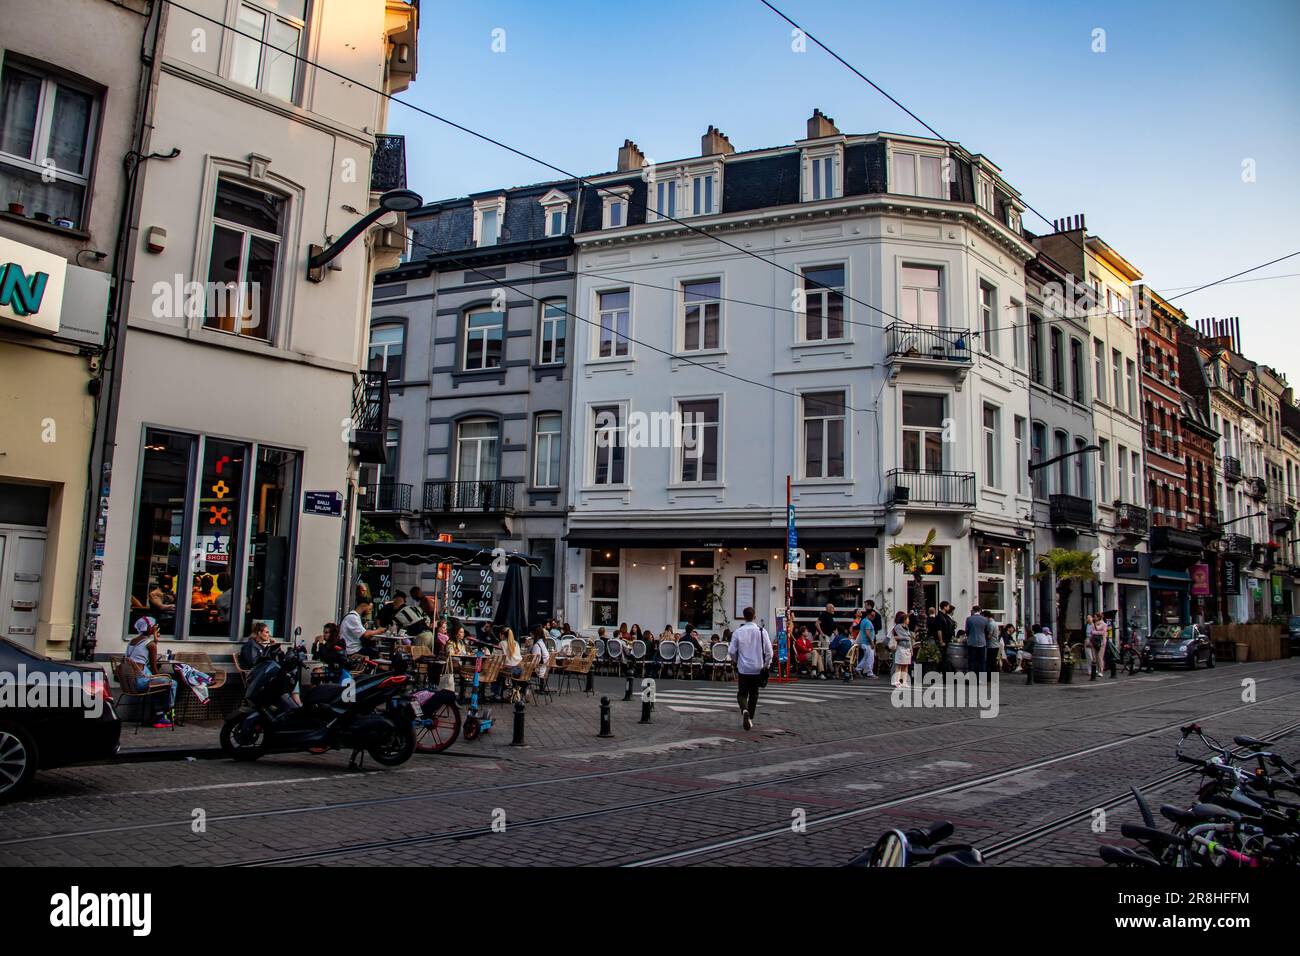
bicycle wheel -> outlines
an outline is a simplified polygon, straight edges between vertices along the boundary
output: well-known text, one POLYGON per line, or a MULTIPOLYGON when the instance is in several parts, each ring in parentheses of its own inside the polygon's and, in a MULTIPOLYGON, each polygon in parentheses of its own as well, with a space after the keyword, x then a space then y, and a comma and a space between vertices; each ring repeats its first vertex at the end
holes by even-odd
POLYGON ((461 732, 461 716, 459 710, 453 702, 446 702, 437 707, 431 714, 424 715, 416 721, 416 750, 422 753, 439 753, 449 748, 458 738, 461 732))

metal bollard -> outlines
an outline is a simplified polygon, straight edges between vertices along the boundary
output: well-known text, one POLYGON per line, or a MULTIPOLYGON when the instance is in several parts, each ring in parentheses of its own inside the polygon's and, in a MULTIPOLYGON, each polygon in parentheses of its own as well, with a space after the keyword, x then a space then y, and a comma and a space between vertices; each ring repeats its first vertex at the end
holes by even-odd
POLYGON ((613 737, 611 726, 611 711, 610 702, 608 697, 602 697, 600 704, 600 731, 597 737, 604 738, 608 738, 613 737))
POLYGON ((634 677, 629 669, 627 676, 627 683, 623 700, 625 701, 631 701, 633 697, 633 685, 634 677))
POLYGON ((514 710, 513 733, 512 746, 522 747, 526 746, 525 741, 525 706, 522 700, 515 702, 514 710))
POLYGON ((587 677, 585 689, 585 693, 594 693, 594 668, 587 671, 587 677))
POLYGON ((654 705, 652 701, 643 699, 642 704, 642 715, 639 723, 644 724, 652 723, 652 713, 654 705))

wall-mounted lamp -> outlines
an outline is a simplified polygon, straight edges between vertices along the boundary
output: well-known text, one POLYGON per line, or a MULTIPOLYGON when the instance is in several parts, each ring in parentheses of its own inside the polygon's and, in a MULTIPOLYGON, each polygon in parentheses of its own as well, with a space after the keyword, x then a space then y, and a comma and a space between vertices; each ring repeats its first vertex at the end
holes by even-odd
POLYGON ((399 189, 386 192, 380 196, 378 207, 359 220, 327 248, 314 244, 309 245, 309 257, 307 267, 307 278, 315 283, 323 281, 325 267, 340 254, 359 236, 380 218, 389 213, 403 213, 413 211, 423 205, 423 198, 412 190, 399 189))

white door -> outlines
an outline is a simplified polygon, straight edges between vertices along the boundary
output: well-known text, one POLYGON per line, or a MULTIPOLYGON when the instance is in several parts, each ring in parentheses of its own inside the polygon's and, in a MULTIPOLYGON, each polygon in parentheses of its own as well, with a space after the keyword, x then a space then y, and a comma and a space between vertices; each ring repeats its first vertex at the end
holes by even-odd
POLYGON ((0 528, 0 635, 18 644, 34 650, 37 623, 40 605, 42 572, 45 553, 46 533, 43 529, 0 528))

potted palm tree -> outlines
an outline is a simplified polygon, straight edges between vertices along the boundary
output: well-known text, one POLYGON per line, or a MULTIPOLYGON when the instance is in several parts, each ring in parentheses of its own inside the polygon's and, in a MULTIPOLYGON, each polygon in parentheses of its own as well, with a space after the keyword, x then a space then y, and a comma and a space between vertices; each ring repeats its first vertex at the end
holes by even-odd
POLYGON ((918 631, 915 641, 918 646, 925 642, 927 626, 924 604, 924 596, 922 575, 933 570, 934 556, 932 547, 937 531, 931 527, 924 542, 919 544, 895 543, 887 549, 887 557, 893 563, 898 565, 911 576, 910 606, 917 610, 918 624, 918 631))
POLYGON ((1057 607, 1056 612, 1056 642, 1063 648, 1060 682, 1071 682, 1073 664, 1066 635, 1066 618, 1071 594, 1075 581, 1094 581, 1097 576, 1093 566, 1093 556, 1087 552, 1057 547, 1037 558, 1041 570, 1035 574, 1036 578, 1053 577, 1056 582, 1057 607))

